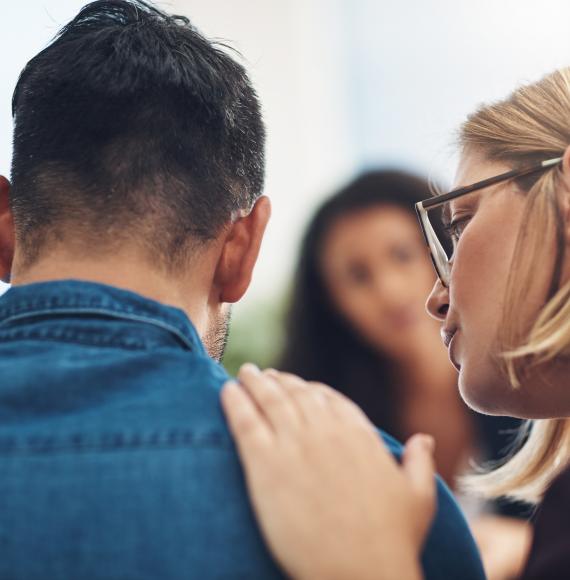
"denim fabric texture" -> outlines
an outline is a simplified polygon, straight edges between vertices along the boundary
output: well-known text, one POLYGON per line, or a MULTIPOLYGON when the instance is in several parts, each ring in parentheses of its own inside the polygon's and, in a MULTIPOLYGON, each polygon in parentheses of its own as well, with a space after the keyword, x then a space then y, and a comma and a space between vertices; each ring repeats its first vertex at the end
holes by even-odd
MULTIPOLYGON (((114 287, 79 281, 58 281, 10 288, 0 299, 0 580, 87 580, 270 579, 283 577, 267 552, 252 514, 238 458, 219 404, 219 389, 229 377, 221 366, 209 358, 192 324, 182 311, 114 287)), ((476 548, 462 515, 447 489, 439 482, 439 512, 424 551, 423 562, 427 580, 480 579, 484 577, 476 548)), ((385 441, 397 456, 400 445, 386 435, 385 441)))

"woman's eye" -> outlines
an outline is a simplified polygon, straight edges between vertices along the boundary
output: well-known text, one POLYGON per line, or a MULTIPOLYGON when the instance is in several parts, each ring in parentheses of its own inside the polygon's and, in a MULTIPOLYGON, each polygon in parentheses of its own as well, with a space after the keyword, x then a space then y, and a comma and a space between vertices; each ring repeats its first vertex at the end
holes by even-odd
POLYGON ((471 218, 469 217, 464 217, 453 220, 449 225, 448 224, 445 228, 455 246, 457 244, 464 230, 468 224, 471 218))
POLYGON ((400 246, 402 247, 397 247, 392 250, 392 257, 397 261, 401 263, 407 263, 413 260, 417 256, 419 252, 414 248, 400 246))
POLYGON ((348 271, 348 278, 351 283, 359 285, 367 283, 369 276, 367 269, 363 267, 357 266, 352 266, 348 271))

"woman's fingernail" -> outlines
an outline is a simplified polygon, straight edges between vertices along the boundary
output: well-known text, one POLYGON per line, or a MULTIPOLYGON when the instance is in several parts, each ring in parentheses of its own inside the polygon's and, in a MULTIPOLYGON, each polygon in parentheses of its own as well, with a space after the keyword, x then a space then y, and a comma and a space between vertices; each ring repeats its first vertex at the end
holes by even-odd
POLYGON ((255 374, 260 374, 261 372, 260 370, 255 364, 251 363, 244 363, 246 364, 242 365, 241 370, 255 374))
POLYGON ((236 392, 240 387, 236 381, 228 381, 228 382, 224 384, 223 391, 224 389, 227 393, 232 394, 236 392))
POLYGON ((422 444, 427 451, 432 454, 434 453, 435 449, 435 440, 433 436, 427 434, 423 434, 422 437, 422 444))

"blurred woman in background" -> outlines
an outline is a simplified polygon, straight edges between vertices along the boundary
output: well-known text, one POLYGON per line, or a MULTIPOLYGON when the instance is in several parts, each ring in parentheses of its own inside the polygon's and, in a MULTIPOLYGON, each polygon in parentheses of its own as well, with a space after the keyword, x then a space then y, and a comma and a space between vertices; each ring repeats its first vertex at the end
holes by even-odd
MULTIPOLYGON (((400 171, 372 171, 361 176, 325 202, 315 215, 304 238, 287 327, 285 352, 278 367, 307 379, 329 384, 355 401, 375 424, 403 441, 417 431, 433 435, 437 442, 435 457, 438 471, 452 488, 457 475, 465 469, 470 458, 497 459, 508 445, 510 434, 519 425, 517 420, 476 415, 463 404, 457 391, 457 377, 439 337, 439 324, 425 313, 425 300, 435 281, 433 269, 414 211, 414 203, 430 194, 428 182, 400 171)), ((513 507, 502 506, 503 512, 515 511, 513 507)))

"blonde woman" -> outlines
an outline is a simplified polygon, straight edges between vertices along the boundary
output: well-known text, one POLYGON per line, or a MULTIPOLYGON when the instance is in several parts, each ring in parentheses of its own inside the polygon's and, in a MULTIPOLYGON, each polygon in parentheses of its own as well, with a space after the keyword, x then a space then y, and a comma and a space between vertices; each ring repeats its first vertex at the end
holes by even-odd
MULTIPOLYGON (((489 496, 507 495, 541 504, 536 520, 534 541, 523 578, 570 578, 570 472, 567 468, 570 456, 570 147, 570 69, 563 69, 514 92, 508 99, 479 109, 467 119, 460 131, 461 156, 454 192, 418 203, 418 212, 439 278, 429 298, 428 312, 442 322, 442 337, 459 375, 459 389, 466 404, 483 413, 516 416, 530 420, 530 435, 506 464, 491 472, 473 477, 466 483, 489 496), (448 259, 429 223, 430 210, 443 204, 454 246, 453 258, 448 259)), ((420 434, 409 441, 400 467, 378 442, 373 429, 358 409, 324 386, 310 387, 300 379, 272 371, 260 372, 249 365, 240 374, 241 387, 228 384, 223 393, 223 403, 239 447, 253 501, 265 537, 284 569, 295 578, 326 579, 421 578, 418 556, 434 511, 433 442, 420 434)))

